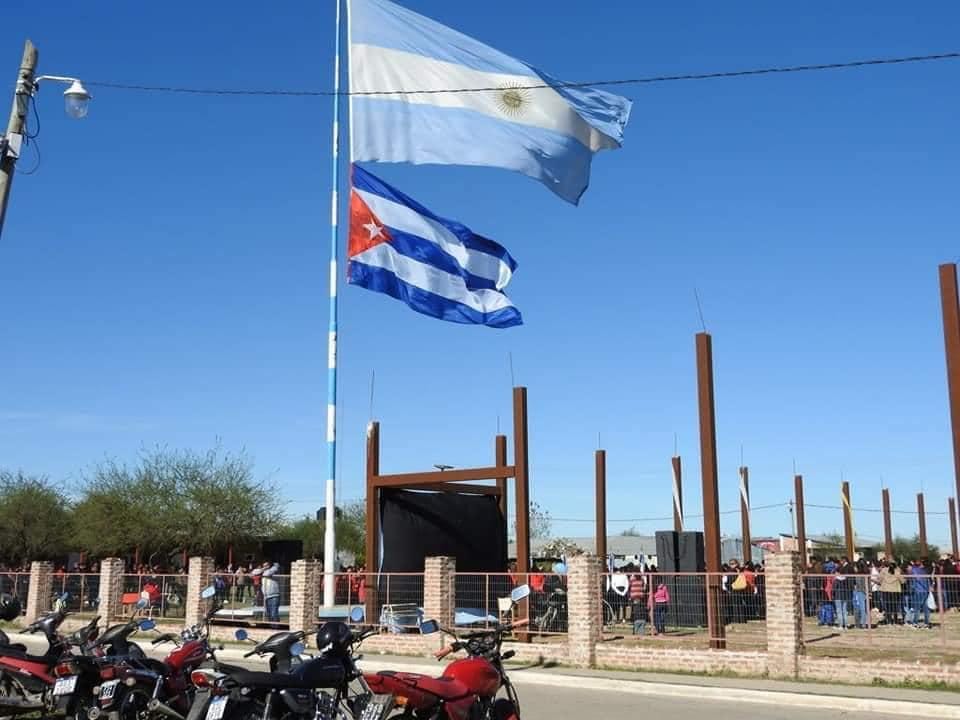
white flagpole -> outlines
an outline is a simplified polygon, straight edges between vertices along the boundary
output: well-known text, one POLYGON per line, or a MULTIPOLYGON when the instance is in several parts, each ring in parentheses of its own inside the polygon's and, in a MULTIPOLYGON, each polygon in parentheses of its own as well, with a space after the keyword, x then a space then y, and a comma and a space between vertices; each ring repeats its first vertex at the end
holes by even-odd
POLYGON ((323 603, 324 608, 332 608, 335 602, 336 542, 336 431, 337 387, 338 253, 339 238, 338 227, 339 145, 340 47, 341 27, 341 0, 336 0, 336 28, 334 72, 332 167, 331 228, 329 287, 328 380, 327 430, 328 472, 326 484, 325 505, 324 568, 323 603))

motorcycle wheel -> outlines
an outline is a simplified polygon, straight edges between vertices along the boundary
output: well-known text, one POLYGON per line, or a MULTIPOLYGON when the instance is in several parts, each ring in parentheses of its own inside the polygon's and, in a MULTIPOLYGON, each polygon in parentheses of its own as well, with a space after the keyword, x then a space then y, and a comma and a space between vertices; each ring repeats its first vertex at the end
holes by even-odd
POLYGON ((491 720, 519 720, 519 715, 513 702, 507 699, 502 698, 495 701, 491 710, 491 720))
MULTIPOLYGON (((10 675, 5 672, 0 672, 0 699, 9 698, 19 701, 26 701, 26 697, 23 689, 19 682, 16 682, 10 675)), ((10 720, 16 716, 8 714, 9 715, 0 715, 0 720, 10 720)))
POLYGON ((140 720, 148 714, 147 706, 151 698, 151 694, 145 690, 140 688, 134 688, 125 694, 120 704, 119 713, 121 720, 140 720))

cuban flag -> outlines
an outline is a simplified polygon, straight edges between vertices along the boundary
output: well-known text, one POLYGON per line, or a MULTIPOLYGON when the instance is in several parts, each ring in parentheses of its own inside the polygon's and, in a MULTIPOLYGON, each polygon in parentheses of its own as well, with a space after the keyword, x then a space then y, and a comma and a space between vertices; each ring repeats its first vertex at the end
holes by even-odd
POLYGON ((619 148, 632 105, 628 99, 594 88, 565 86, 543 72, 463 34, 386 0, 350 0, 350 104, 353 160, 361 161, 492 166, 519 172, 539 180, 559 196, 576 205, 588 186, 593 155, 601 150, 619 148))
POLYGON ((352 169, 348 258, 348 283, 386 294, 404 302, 418 312, 447 321, 503 328, 522 324, 521 314, 503 291, 518 266, 505 248, 492 241, 477 235, 460 223, 440 217, 362 168, 354 165, 352 169))

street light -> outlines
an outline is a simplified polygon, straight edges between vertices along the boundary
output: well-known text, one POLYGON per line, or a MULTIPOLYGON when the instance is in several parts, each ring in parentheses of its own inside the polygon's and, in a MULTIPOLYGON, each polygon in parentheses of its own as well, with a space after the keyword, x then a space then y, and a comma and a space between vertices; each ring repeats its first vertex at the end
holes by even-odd
POLYGON ((27 119, 30 103, 34 100, 42 81, 58 82, 69 86, 64 93, 65 111, 73 119, 83 119, 87 114, 91 96, 78 78, 48 75, 34 76, 38 60, 38 51, 29 39, 25 43, 21 64, 18 72, 12 109, 6 132, 0 136, 0 233, 2 230, 15 166, 25 140, 29 141, 33 136, 27 135, 27 119))
POLYGON ((69 84, 68 90, 64 91, 65 108, 66 114, 75 119, 81 119, 87 116, 90 101, 92 97, 84 87, 79 79, 67 77, 43 75, 36 78, 34 82, 35 92, 39 89, 40 82, 46 80, 69 84))
POLYGON ((445 464, 434 464, 433 468, 435 468, 441 472, 448 470, 454 469, 454 466, 445 464))

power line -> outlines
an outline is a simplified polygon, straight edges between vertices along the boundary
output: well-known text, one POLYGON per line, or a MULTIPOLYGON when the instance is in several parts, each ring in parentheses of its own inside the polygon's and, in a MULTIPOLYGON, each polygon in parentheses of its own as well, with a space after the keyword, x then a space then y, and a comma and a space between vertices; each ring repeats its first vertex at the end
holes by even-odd
MULTIPOLYGON (((935 54, 878 58, 842 62, 796 65, 725 71, 572 82, 538 83, 515 87, 510 85, 511 90, 530 90, 548 88, 573 88, 636 85, 732 78, 821 71, 904 64, 960 59, 960 52, 946 52, 935 54)), ((87 81, 88 86, 119 90, 204 95, 239 96, 330 97, 335 95, 348 96, 425 95, 446 94, 460 94, 504 91, 503 87, 483 87, 415 90, 342 92, 300 89, 242 89, 210 88, 164 85, 131 84, 109 81, 87 81)))
MULTIPOLYGON (((661 517, 633 518, 627 519, 608 519, 607 523, 641 523, 673 521, 673 515, 661 517)), ((550 516, 551 522, 574 522, 591 523, 595 522, 595 518, 557 518, 550 516)), ((756 511, 787 507, 790 503, 776 503, 768 505, 757 506, 751 507, 751 511, 756 511)), ((719 515, 729 515, 738 514, 742 511, 739 508, 734 510, 721 511, 719 515)), ((702 518, 703 514, 685 514, 684 518, 702 518)), ((515 518, 515 515, 511 515, 510 518, 515 518)))
MULTIPOLYGON (((805 503, 805 506, 818 509, 843 510, 842 506, 826 505, 810 503, 805 503)), ((883 509, 854 507, 852 512, 882 513, 883 509)), ((891 514, 910 515, 918 515, 919 513, 914 510, 891 510, 891 514)), ((925 515, 946 516, 948 513, 944 511, 925 510, 925 515)))

